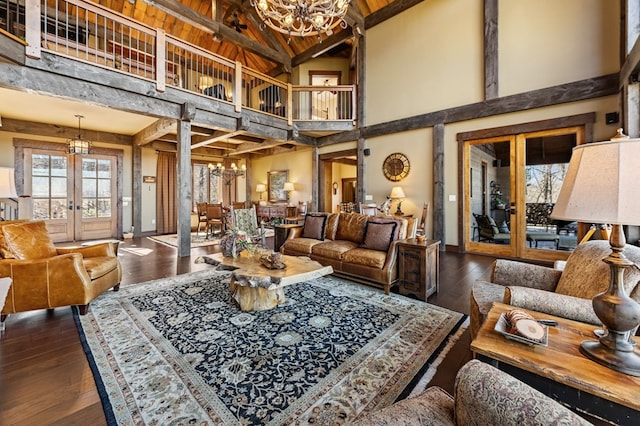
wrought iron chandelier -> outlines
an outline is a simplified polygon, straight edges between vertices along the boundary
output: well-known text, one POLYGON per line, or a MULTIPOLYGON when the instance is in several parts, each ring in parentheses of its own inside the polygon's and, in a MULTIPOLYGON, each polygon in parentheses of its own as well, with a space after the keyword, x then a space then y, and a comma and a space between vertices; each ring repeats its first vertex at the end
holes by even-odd
POLYGON ((266 26, 285 34, 299 36, 317 35, 321 42, 320 34, 325 33, 330 36, 337 25, 346 28, 347 24, 344 20, 350 0, 251 0, 251 3, 266 26))
POLYGON ((212 175, 216 176, 221 177, 226 185, 230 185, 233 180, 239 177, 245 177, 246 173, 246 165, 242 164, 240 168, 233 162, 230 169, 225 168, 220 162, 215 165, 209 162, 208 167, 210 170, 212 175))
POLYGON ((78 134, 77 138, 67 139, 68 150, 69 154, 76 154, 85 155, 90 153, 91 141, 83 140, 81 134, 80 120, 85 117, 81 115, 75 115, 78 119, 78 134))

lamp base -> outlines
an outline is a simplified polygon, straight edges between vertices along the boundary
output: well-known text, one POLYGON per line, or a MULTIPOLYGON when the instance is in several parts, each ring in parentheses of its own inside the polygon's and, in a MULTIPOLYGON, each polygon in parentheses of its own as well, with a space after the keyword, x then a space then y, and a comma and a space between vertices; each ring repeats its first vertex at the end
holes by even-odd
POLYGON ((607 347, 598 341, 582 341, 580 348, 581 353, 590 359, 606 367, 625 374, 640 377, 640 355, 633 350, 629 351, 614 350, 607 347))

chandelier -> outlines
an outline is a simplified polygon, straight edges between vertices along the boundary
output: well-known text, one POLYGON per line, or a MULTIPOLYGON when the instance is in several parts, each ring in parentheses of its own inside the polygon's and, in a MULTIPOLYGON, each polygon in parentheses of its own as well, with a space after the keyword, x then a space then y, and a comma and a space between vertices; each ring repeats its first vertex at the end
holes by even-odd
POLYGON ((341 28, 346 28, 347 24, 343 19, 346 14, 350 0, 250 0, 265 25, 279 32, 287 34, 291 37, 293 35, 298 36, 317 35, 321 42, 320 34, 325 33, 331 36, 333 28, 340 24, 341 28))
POLYGON ((232 162, 230 170, 226 168, 220 162, 215 165, 209 162, 208 167, 212 175, 220 177, 224 180, 225 185, 230 185, 233 180, 239 177, 245 177, 246 171, 246 165, 242 164, 241 168, 238 168, 236 164, 232 162))
POLYGON ((77 154, 84 155, 88 154, 91 146, 91 142, 86 140, 82 140, 81 133, 80 120, 85 117, 81 115, 75 115, 78 119, 78 134, 77 138, 67 139, 68 150, 69 154, 77 154))

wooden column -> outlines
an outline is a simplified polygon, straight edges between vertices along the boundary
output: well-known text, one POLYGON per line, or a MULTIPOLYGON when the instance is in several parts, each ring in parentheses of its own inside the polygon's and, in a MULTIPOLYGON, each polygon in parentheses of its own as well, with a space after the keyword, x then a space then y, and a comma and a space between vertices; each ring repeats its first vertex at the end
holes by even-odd
POLYGON ((311 174, 312 178, 311 193, 311 205, 308 206, 308 212, 313 212, 318 211, 320 204, 319 195, 320 193, 319 188, 320 178, 319 155, 319 149, 317 146, 312 149, 312 167, 311 174))
POLYGON ((192 200, 191 183, 192 179, 191 166, 191 121, 195 116, 195 106, 187 103, 182 105, 181 119, 178 121, 177 132, 177 162, 178 166, 177 181, 177 225, 178 257, 190 256, 190 244, 192 200))
POLYGON ((499 62, 498 51, 498 0, 484 0, 484 63, 485 99, 494 99, 499 97, 498 84, 499 71, 498 66, 499 62))
POLYGON ((433 226, 434 240, 439 240, 443 243, 439 246, 441 251, 445 251, 445 213, 444 209, 445 203, 444 180, 444 169, 445 165, 444 150, 444 123, 438 123, 433 128, 433 160, 434 164, 433 179, 433 203, 434 207, 433 214, 433 226))
POLYGON ((142 219, 142 159, 141 147, 133 143, 132 148, 132 222, 134 229, 134 237, 137 237, 141 235, 142 219))
POLYGON ((357 94, 356 98, 357 102, 356 107, 356 123, 359 130, 359 135, 357 143, 357 192, 356 197, 358 202, 365 202, 366 186, 365 180, 366 172, 366 167, 364 154, 364 150, 366 146, 366 140, 363 135, 362 130, 366 124, 366 94, 365 90, 366 76, 366 40, 364 36, 358 37, 357 52, 357 80, 356 88, 357 94))

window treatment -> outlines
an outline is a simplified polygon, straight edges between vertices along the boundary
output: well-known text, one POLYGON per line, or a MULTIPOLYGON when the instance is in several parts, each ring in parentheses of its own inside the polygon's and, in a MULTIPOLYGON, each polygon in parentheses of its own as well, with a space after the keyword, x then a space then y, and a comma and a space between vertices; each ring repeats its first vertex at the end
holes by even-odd
POLYGON ((157 177, 156 188, 156 232, 160 234, 177 233, 177 157, 175 153, 158 152, 156 175, 157 177))

